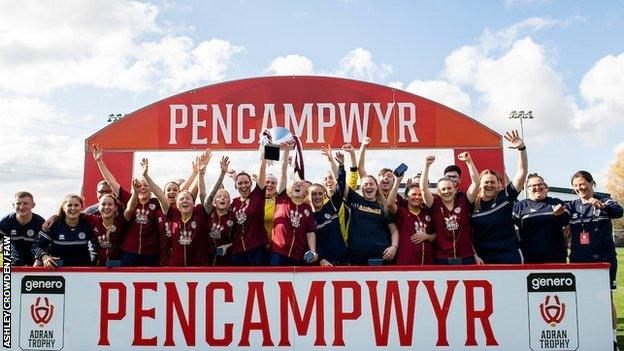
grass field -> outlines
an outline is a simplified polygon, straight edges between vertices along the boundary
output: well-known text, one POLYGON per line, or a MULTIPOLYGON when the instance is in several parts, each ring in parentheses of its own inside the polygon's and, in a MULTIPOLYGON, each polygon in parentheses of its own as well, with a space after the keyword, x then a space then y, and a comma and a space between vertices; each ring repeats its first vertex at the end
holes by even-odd
POLYGON ((616 306, 618 318, 617 329, 617 337, 620 348, 624 345, 624 248, 617 248, 618 262, 617 284, 618 288, 614 293, 614 302, 616 306))

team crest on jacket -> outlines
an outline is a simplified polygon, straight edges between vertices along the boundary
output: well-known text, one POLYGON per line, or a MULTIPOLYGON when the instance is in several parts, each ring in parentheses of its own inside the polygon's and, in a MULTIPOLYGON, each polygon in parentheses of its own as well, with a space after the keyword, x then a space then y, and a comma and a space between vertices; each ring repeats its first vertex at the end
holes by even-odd
POLYGON ((310 213, 309 213, 308 209, 304 209, 304 213, 306 217, 309 217, 310 213))
POLYGON ((461 212, 461 208, 460 207, 456 207, 454 210, 455 213, 458 214, 461 212))
POLYGON ((152 203, 150 205, 149 203, 149 207, 151 210, 155 210, 156 209, 156 205, 152 203))
POLYGON ((228 220, 226 223, 228 227, 232 227, 233 226, 233 222, 232 220, 228 220))
POLYGON ((191 221, 190 225, 192 229, 196 229, 197 225, 195 221, 191 221))
POLYGON ((327 213, 323 216, 327 219, 330 219, 331 217, 332 216, 328 213, 327 213))
POLYGON ((84 240, 86 238, 86 234, 84 232, 80 232, 78 235, 78 237, 80 240, 84 240))
POLYGON ((426 221, 429 222, 431 221, 431 217, 428 215, 426 215, 425 218, 426 221))
POLYGON ((34 231, 33 229, 29 229, 26 234, 28 234, 26 235, 30 237, 34 236, 34 231))

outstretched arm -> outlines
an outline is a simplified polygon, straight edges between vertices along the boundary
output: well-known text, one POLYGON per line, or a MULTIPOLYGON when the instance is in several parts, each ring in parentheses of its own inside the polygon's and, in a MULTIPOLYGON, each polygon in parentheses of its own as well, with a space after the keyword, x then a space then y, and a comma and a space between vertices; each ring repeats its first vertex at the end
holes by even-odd
POLYGON ((206 197, 205 174, 206 168, 209 161, 210 156, 206 155, 207 154, 202 154, 196 158, 196 161, 198 173, 197 177, 198 181, 198 188, 200 200, 201 204, 205 201, 206 197))
POLYGON ((326 157, 330 165, 330 169, 335 178, 336 177, 338 176, 338 166, 332 154, 332 151, 331 146, 328 145, 327 147, 321 147, 321 154, 326 157))
POLYGON ((169 209, 170 205, 166 195, 164 194, 163 190, 158 187, 148 174, 148 167, 149 163, 147 158, 143 158, 140 164, 142 168, 142 173, 145 180, 149 186, 151 191, 155 195, 159 202, 163 213, 168 214, 169 209))
MULTIPOLYGON (((355 150, 351 144, 346 144, 342 146, 342 148, 344 152, 349 154, 351 159, 351 163, 352 167, 356 164, 355 154, 355 150)), ((351 188, 351 184, 349 184, 349 186, 344 187, 344 191, 343 198, 347 200, 349 189, 351 188)))
POLYGON ((396 178, 393 186, 389 193, 387 198, 388 208, 389 212, 393 214, 397 212, 397 207, 396 202, 398 190, 405 173, 404 174, 396 178))
POLYGON ((137 204, 138 200, 138 193, 141 185, 139 181, 137 179, 133 179, 132 182, 132 193, 127 205, 124 211, 124 217, 128 222, 132 217, 132 215, 137 204))
POLYGON ((518 135, 517 129, 514 131, 510 131, 505 134, 505 139, 510 143, 509 148, 520 150, 520 154, 518 160, 518 168, 513 180, 513 185, 515 189, 519 192, 522 190, 525 183, 528 172, 528 161, 526 147, 522 139, 518 135))
POLYGON ((266 161, 264 153, 264 149, 262 146, 260 149, 259 157, 260 155, 259 163, 258 176, 256 180, 256 184, 259 188, 260 189, 264 189, 265 185, 266 177, 266 161))
POLYGON ((365 137, 362 142, 360 146, 358 158, 358 171, 360 178, 362 178, 367 175, 365 168, 366 149, 369 144, 370 144, 371 140, 369 137, 365 137))
POLYGON ((286 188, 288 179, 287 180, 287 176, 288 160, 291 148, 295 144, 289 143, 285 145, 284 151, 281 162, 280 176, 277 187, 277 194, 281 194, 286 188))
POLYGON ((99 144, 92 144, 91 147, 91 152, 101 174, 104 178, 111 188, 116 197, 119 197, 120 193, 120 185, 114 176, 109 170, 103 160, 103 150, 99 144))
POLYGON ((419 184, 423 197, 423 201, 428 208, 431 208, 433 205, 434 199, 432 194, 429 188, 429 178, 428 180, 430 166, 435 160, 435 156, 427 156, 425 159, 425 163, 423 171, 420 178, 419 184))
POLYGON ((217 179, 211 188, 210 192, 209 192, 207 197, 203 203, 206 213, 210 213, 212 209, 212 203, 217 191, 221 186, 226 173, 228 172, 229 163, 229 159, 227 156, 223 156, 220 162, 220 167, 221 171, 217 179))
POLYGON ((479 174, 473 161, 470 154, 466 151, 459 154, 458 157, 459 160, 465 162, 468 169, 471 180, 471 183, 467 191, 467 197, 470 203, 474 203, 474 202, 478 195, 479 189, 479 183, 480 179, 479 174))

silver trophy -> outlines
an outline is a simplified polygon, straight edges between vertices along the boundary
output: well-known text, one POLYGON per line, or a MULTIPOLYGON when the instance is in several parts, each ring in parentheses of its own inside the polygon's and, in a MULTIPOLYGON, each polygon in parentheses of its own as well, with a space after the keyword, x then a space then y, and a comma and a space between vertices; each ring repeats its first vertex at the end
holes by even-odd
POLYGON ((304 169, 302 151, 302 145, 299 138, 291 133, 287 128, 281 127, 272 127, 274 128, 267 129, 262 132, 260 140, 260 147, 264 148, 265 159, 269 160, 278 161, 280 157, 280 145, 295 140, 295 148, 297 151, 293 161, 294 168, 300 179, 304 179, 304 169))

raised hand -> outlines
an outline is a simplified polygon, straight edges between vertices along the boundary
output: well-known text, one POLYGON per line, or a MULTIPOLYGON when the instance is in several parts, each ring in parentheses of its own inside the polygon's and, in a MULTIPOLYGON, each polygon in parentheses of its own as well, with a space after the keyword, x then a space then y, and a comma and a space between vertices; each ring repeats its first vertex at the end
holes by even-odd
POLYGON ((342 152, 338 151, 337 153, 336 151, 335 157, 336 161, 341 165, 345 164, 344 163, 344 154, 342 152))
POLYGON ((140 165, 142 168, 142 173, 144 176, 148 174, 148 165, 149 163, 147 158, 142 158, 141 163, 140 161, 140 165))
POLYGON ((195 163, 197 168, 197 172, 200 174, 204 174, 209 160, 210 158, 209 154, 203 153, 203 154, 197 157, 195 163))
POLYGON ((101 147, 98 143, 95 143, 90 146, 90 150, 92 153, 93 157, 96 162, 100 161, 102 158, 103 153, 103 149, 101 147))
POLYGON ((510 143, 509 148, 516 149, 524 149, 525 146, 524 141, 520 138, 517 130, 513 130, 515 131, 510 131, 506 132, 505 137, 506 140, 510 143))
POLYGON ((138 193, 140 190, 142 186, 141 182, 137 179, 135 177, 132 181, 132 188, 134 192, 138 193))
POLYGON ((425 165, 429 166, 434 163, 435 159, 435 156, 427 156, 425 159, 425 165))
POLYGON ((221 159, 220 164, 220 168, 223 173, 227 173, 228 171, 229 163, 230 165, 229 157, 225 156, 224 155, 221 159))
POLYGON ((235 180, 237 174, 235 169, 230 169, 227 171, 227 175, 233 180, 235 180))
POLYGON ((472 160, 469 152, 466 151, 459 154, 458 155, 458 160, 465 162, 468 162, 472 160))
POLYGON ((206 160, 207 164, 210 160, 212 156, 212 150, 209 148, 208 148, 201 154, 204 155, 207 157, 207 162, 206 160))
POLYGON ((365 137, 362 141, 362 146, 366 147, 367 146, 368 146, 371 142, 372 141, 370 137, 365 137))
POLYGON ((350 153, 354 153, 355 151, 354 147, 349 143, 342 145, 342 150, 345 152, 350 153))
POLYGON ((291 140, 284 142, 283 141, 280 145, 280 149, 293 149, 296 143, 294 139, 291 139, 291 140))
POLYGON ((329 146, 322 146, 321 149, 321 154, 324 156, 331 162, 333 159, 331 146, 327 145, 329 146))

